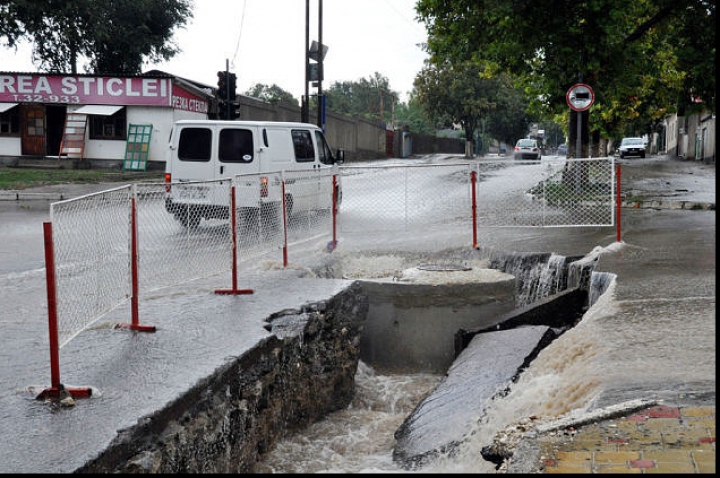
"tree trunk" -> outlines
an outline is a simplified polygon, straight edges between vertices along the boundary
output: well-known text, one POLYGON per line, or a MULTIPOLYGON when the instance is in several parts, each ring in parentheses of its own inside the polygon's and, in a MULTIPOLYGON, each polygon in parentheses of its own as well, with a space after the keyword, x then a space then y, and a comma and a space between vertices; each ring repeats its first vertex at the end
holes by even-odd
POLYGON ((474 157, 474 143, 475 142, 466 140, 465 143, 465 158, 470 159, 474 157))
POLYGON ((589 128, 588 123, 589 115, 589 111, 579 112, 571 111, 570 118, 570 123, 568 132, 567 157, 570 158, 582 158, 589 157, 588 151, 589 141, 589 128), (581 115, 581 151, 576 155, 577 130, 577 121, 578 115, 581 115))

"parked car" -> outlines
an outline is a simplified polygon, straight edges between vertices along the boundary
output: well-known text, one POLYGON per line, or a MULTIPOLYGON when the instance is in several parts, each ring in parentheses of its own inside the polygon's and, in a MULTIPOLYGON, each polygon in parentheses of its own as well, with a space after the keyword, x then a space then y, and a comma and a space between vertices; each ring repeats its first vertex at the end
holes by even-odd
POLYGON ((641 158, 645 158, 646 152, 646 147, 644 139, 640 137, 627 137, 622 139, 620 145, 618 149, 618 154, 620 158, 624 158, 628 156, 637 156, 641 158))
POLYGON ((566 156, 567 152, 567 148, 566 144, 562 143, 564 144, 559 145, 557 148, 556 154, 559 156, 566 156))
POLYGON ((541 149, 536 139, 524 138, 517 141, 514 150, 514 159, 525 159, 540 160, 542 154, 541 149))

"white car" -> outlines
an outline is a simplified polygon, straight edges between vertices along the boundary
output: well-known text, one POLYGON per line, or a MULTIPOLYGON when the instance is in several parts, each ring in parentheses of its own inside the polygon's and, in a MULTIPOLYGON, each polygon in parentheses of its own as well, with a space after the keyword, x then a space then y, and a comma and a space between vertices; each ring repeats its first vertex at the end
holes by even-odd
POLYGON ((620 158, 624 158, 628 156, 637 156, 641 158, 645 158, 646 152, 646 147, 644 139, 640 137, 627 137, 623 138, 618 149, 618 154, 620 158))
POLYGON ((540 160, 542 154, 541 149, 536 139, 525 138, 517 141, 517 142, 514 148, 514 159, 518 160, 523 159, 540 160))

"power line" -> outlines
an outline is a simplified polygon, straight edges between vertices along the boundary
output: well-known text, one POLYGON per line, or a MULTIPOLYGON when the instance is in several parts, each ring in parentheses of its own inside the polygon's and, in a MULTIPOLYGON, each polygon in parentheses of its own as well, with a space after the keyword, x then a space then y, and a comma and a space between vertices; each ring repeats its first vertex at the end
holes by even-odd
POLYGON ((244 22, 245 13, 246 9, 246 0, 243 0, 243 6, 240 24, 238 34, 237 42, 234 54, 231 62, 231 66, 234 70, 235 65, 234 63, 239 51, 244 22))

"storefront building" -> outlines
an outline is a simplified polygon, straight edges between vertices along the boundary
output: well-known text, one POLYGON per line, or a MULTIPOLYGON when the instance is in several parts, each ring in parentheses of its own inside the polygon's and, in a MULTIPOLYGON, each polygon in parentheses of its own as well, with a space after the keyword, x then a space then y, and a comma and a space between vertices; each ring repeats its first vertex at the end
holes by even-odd
POLYGON ((91 162, 123 163, 132 153, 133 148, 142 149, 148 163, 165 161, 169 136, 174 121, 182 119, 207 119, 213 95, 213 88, 155 70, 138 76, 107 76, 43 74, 0 72, 0 157, 12 157, 55 160, 68 158, 91 162))

